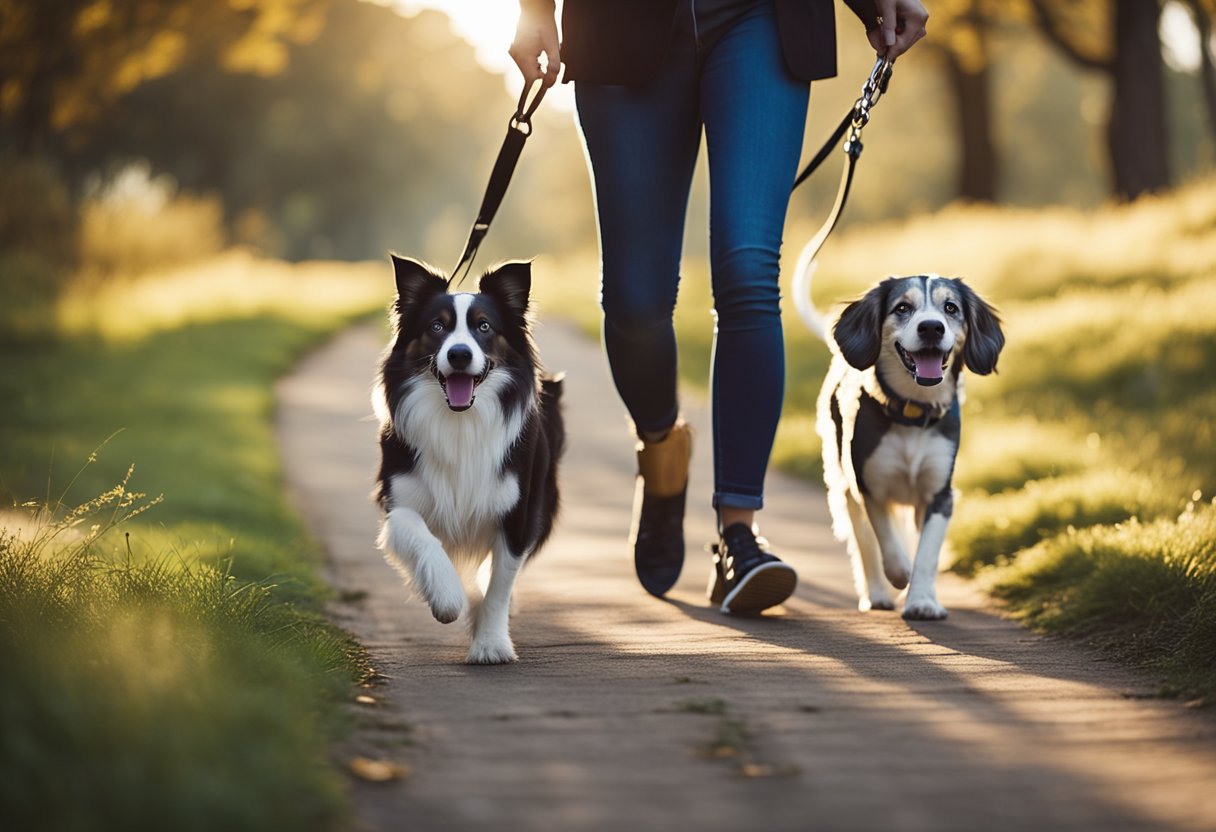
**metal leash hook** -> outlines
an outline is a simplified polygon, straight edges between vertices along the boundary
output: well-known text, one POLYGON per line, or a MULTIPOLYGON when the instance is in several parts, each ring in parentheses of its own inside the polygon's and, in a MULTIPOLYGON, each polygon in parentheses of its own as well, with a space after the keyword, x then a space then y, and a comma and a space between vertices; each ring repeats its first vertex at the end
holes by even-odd
POLYGON ((528 99, 535 82, 524 85, 515 112, 509 121, 509 128, 517 130, 525 135, 531 135, 531 118, 539 106, 547 91, 543 78, 538 80, 541 85, 529 105, 528 99))
POLYGON ((871 109, 876 105, 888 88, 893 71, 894 62, 881 56, 876 62, 863 86, 861 96, 855 101, 852 112, 850 128, 843 149, 853 159, 860 155, 863 146, 860 140, 862 131, 869 122, 871 109))

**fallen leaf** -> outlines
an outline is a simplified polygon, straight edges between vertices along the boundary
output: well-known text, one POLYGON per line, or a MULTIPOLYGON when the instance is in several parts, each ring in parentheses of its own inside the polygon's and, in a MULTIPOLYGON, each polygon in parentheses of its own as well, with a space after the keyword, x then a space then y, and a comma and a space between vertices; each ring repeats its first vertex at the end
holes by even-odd
POLYGON ((771 776, 775 773, 771 766, 753 763, 747 763, 740 766, 739 771, 742 776, 749 778, 759 778, 771 776))
POLYGON ((409 776, 410 770, 407 766, 388 760, 375 760, 363 757, 354 757, 349 764, 349 768, 352 773, 361 779, 371 782, 383 783, 403 779, 409 776))

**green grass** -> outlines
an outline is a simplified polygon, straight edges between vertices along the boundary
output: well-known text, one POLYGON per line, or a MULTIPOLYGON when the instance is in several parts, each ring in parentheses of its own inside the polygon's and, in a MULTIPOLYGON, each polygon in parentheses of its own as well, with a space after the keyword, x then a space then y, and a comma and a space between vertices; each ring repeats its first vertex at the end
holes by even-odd
POLYGON ((974 575, 981 567, 1008 562, 1024 549, 1072 529, 1118 524, 1130 520, 1150 520, 1177 514, 1185 500, 1166 492, 1154 479, 1133 471, 1092 469, 1083 474, 1029 481, 1022 488, 989 495, 974 491, 968 501, 962 501, 951 525, 951 537, 957 552, 952 568, 963 574, 974 575))
POLYGON ((1054 536, 1023 552, 1009 567, 990 573, 987 579, 994 594, 1011 605, 1032 626, 1080 637, 1119 658, 1147 669, 1164 680, 1162 693, 1196 697, 1209 704, 1216 704, 1216 503, 1196 507, 1193 503, 1180 516, 1146 524, 1133 521, 1117 525, 1102 525, 1054 536))
POLYGON ((257 579, 283 573, 292 587, 308 594, 317 584, 310 571, 293 568, 313 561, 315 550, 281 493, 281 474, 273 432, 273 380, 324 332, 323 328, 266 317, 188 326, 130 342, 108 343, 86 338, 43 344, 0 381, 0 398, 7 402, 0 414, 0 464, 4 488, 15 500, 44 496, 46 483, 66 483, 99 444, 98 462, 78 474, 74 495, 98 494, 114 482, 125 466, 135 461, 141 489, 165 495, 165 500, 132 537, 137 554, 155 555, 174 545, 192 559, 215 563, 220 559, 234 559, 239 576, 257 579))
POLYGON ((338 780, 330 771, 325 749, 340 725, 334 716, 322 716, 343 696, 360 664, 358 649, 314 613, 276 598, 273 587, 242 581, 224 570, 170 556, 141 561, 113 550, 123 518, 140 501, 122 486, 84 509, 20 537, 0 531, 0 655, 7 657, 0 689, 0 762, 7 774, 0 784, 0 816, 11 829, 324 829, 341 817, 343 802, 338 780))
POLYGON ((0 631, 0 711, 1 827, 16 829, 242 830, 334 828, 345 816, 344 784, 328 748, 346 725, 340 705, 367 666, 361 650, 319 614, 327 590, 316 572, 321 552, 286 499, 273 429, 274 381, 328 333, 382 305, 392 285, 387 267, 330 265, 290 266, 229 254, 182 269, 99 284, 59 298, 53 333, 10 330, 0 333, 3 349, 17 356, 0 376, 0 494, 15 508, 0 517, 0 631), (163 496, 151 510, 127 517, 140 502, 132 489, 163 496))

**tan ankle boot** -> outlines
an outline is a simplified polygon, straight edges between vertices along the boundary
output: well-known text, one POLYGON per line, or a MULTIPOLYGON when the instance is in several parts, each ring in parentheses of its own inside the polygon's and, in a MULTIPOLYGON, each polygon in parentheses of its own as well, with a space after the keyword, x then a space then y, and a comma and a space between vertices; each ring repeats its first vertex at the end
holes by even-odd
POLYGON ((661 597, 674 585, 681 571, 684 557, 683 521, 692 448, 692 430, 686 423, 678 420, 666 437, 656 442, 639 441, 637 450, 638 464, 637 488, 635 493, 633 530, 631 537, 636 572, 644 588, 652 594, 661 597))
POLYGON ((685 422, 677 421, 666 436, 658 442, 639 441, 637 445, 638 477, 642 480, 644 493, 649 496, 669 497, 681 494, 687 486, 692 450, 692 430, 685 422))

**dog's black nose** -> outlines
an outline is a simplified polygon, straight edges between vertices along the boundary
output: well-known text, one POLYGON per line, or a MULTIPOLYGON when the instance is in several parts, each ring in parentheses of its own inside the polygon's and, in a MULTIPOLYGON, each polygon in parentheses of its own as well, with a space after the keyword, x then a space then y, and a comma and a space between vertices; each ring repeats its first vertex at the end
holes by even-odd
POLYGON ((467 368, 472 361, 473 355, 471 348, 465 345, 453 345, 448 351, 448 363, 456 370, 463 370, 467 368))
POLYGON ((939 320, 923 320, 918 325, 918 334, 923 341, 932 343, 939 341, 943 338, 945 331, 945 324, 939 320))

